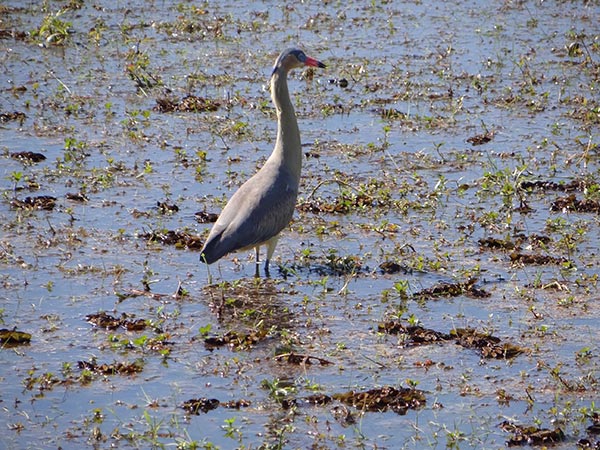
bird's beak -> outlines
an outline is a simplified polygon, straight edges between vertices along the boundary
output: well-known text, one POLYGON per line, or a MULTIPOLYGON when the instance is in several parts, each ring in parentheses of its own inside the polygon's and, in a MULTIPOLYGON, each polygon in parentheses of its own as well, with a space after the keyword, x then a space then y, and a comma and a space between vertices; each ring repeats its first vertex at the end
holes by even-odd
POLYGON ((311 57, 307 56, 306 55, 306 59, 304 62, 306 66, 317 67, 322 68, 326 68, 326 65, 323 63, 311 57))

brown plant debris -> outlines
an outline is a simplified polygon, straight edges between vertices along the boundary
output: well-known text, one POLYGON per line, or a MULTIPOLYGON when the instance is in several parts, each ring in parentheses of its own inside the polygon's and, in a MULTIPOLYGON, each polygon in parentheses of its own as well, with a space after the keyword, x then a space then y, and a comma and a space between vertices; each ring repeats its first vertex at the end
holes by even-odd
POLYGON ((375 388, 367 391, 359 392, 352 390, 345 393, 335 394, 332 397, 337 400, 364 411, 385 412, 383 411, 391 410, 403 416, 410 409, 417 409, 422 407, 426 404, 426 400, 424 392, 418 389, 406 388, 397 388, 390 386, 385 386, 380 388, 375 388))
POLYGON ((25 344, 29 344, 31 340, 32 335, 28 333, 19 331, 15 329, 11 330, 5 329, 0 329, 0 344, 4 347, 10 347, 25 344))
POLYGON ((404 325, 398 321, 389 321, 378 324, 378 331, 384 333, 398 335, 405 335, 409 338, 405 341, 409 344, 418 345, 447 341, 453 338, 450 335, 430 329, 425 328, 419 325, 404 325))
POLYGON ((480 350, 482 357, 486 358, 503 359, 511 359, 527 351, 526 349, 510 343, 501 343, 501 339, 489 334, 481 333, 471 328, 457 328, 450 331, 450 336, 456 338, 458 344, 466 348, 474 348, 480 350))
POLYGON ((577 441, 578 450, 579 449, 583 449, 600 450, 600 440, 595 441, 595 443, 588 439, 584 438, 577 441))
POLYGON ((373 207, 378 206, 379 203, 376 198, 365 193, 357 193, 359 194, 348 196, 341 196, 337 197, 331 202, 319 197, 308 199, 297 205, 297 210, 304 212, 308 212, 317 214, 322 213, 327 213, 348 214, 358 209, 373 207))
POLYGON ((314 394, 308 396, 301 399, 302 402, 306 404, 321 406, 328 404, 333 400, 329 395, 323 394, 314 394))
POLYGON ((260 329, 262 330, 254 330, 247 333, 231 330, 220 336, 213 336, 204 338, 205 347, 210 350, 218 347, 227 346, 234 350, 238 350, 247 349, 255 345, 266 337, 269 331, 260 329))
POLYGON ((488 131, 488 132, 470 137, 466 141, 474 146, 482 145, 489 142, 494 138, 494 134, 496 134, 492 131, 488 131))
POLYGON ((479 246, 492 249, 513 250, 516 248, 516 244, 508 239, 502 239, 490 237, 488 238, 483 238, 479 240, 479 246))
POLYGON ((203 211, 199 212, 194 213, 195 218, 198 223, 213 223, 217 221, 219 215, 215 213, 210 213, 203 211))
POLYGON ((414 294, 413 297, 419 299, 437 298, 446 297, 456 297, 462 295, 475 298, 483 298, 488 297, 492 294, 482 289, 476 288, 475 286, 477 279, 472 278, 465 282, 453 283, 440 283, 426 289, 424 289, 414 294))
POLYGON ((94 360, 90 361, 78 361, 78 367, 83 370, 88 370, 95 373, 103 375, 113 375, 117 374, 124 375, 131 375, 142 372, 143 368, 140 362, 128 363, 117 362, 110 364, 99 364, 94 360))
POLYGON ((526 190, 560 191, 565 192, 570 192, 577 191, 582 192, 592 184, 584 180, 573 180, 568 183, 561 182, 559 183, 552 181, 534 180, 536 181, 524 181, 520 183, 520 188, 526 190))
POLYGON ((540 445, 551 445, 563 441, 565 438, 564 432, 559 428, 555 428, 554 430, 544 429, 533 426, 525 426, 514 424, 508 421, 505 421, 500 424, 500 428, 504 431, 511 433, 513 433, 513 437, 506 442, 508 447, 516 446, 531 445, 535 446, 540 445))
POLYGON ((221 402, 220 405, 225 408, 232 409, 240 409, 243 407, 248 407, 251 405, 251 401, 244 399, 239 399, 237 400, 230 400, 226 402, 221 402))
POLYGON ((185 248, 195 250, 200 250, 203 245, 202 239, 198 236, 185 231, 169 230, 163 231, 153 231, 141 234, 138 236, 151 242, 158 242, 167 245, 173 245, 178 248, 185 248))
POLYGON ((84 194, 80 192, 76 193, 67 193, 65 194, 65 198, 72 201, 81 202, 83 203, 89 201, 88 197, 84 194))
POLYGON ((52 196, 46 195, 41 195, 34 197, 26 197, 24 200, 16 199, 11 200, 11 206, 17 209, 40 210, 53 210, 56 204, 56 198, 52 196))
POLYGON ((512 263, 519 263, 527 265, 543 265, 554 264, 561 265, 569 261, 565 258, 546 255, 534 254, 526 254, 518 252, 512 252, 510 258, 512 263))
POLYGON ((385 261, 379 265, 379 269, 384 273, 387 274, 392 274, 400 272, 407 273, 410 271, 408 267, 404 266, 392 261, 385 261))
POLYGON ((206 413, 219 407, 220 403, 218 399, 209 399, 205 397, 200 398, 187 400, 183 403, 182 408, 186 410, 189 414, 199 415, 200 412, 206 413))
POLYGON ((345 427, 353 425, 356 423, 356 419, 354 415, 351 410, 344 405, 336 405, 331 408, 331 413, 335 420, 343 426, 345 427))
POLYGON ((86 316, 86 321, 95 325, 95 326, 109 330, 114 330, 121 327, 129 331, 140 331, 145 329, 147 325, 146 319, 131 319, 129 315, 122 313, 120 318, 113 317, 105 312, 99 312, 101 313, 91 314, 86 316))
POLYGON ((163 113, 170 112, 201 112, 214 111, 218 110, 221 105, 220 102, 192 95, 188 95, 180 100, 169 98, 156 98, 157 105, 153 109, 163 113))
POLYGON ((292 353, 285 353, 285 354, 276 355, 275 359, 280 362, 287 362, 288 364, 301 365, 311 365, 314 361, 322 365, 330 365, 334 363, 325 359, 309 355, 300 354, 292 353))
POLYGON ((11 121, 17 121, 17 120, 22 123, 26 118, 26 116, 24 113, 17 111, 14 112, 0 113, 0 122, 5 123, 11 121))
POLYGON ((589 199, 578 200, 575 194, 570 194, 564 197, 559 197, 554 200, 551 205, 551 211, 557 212, 560 211, 565 211, 585 213, 600 213, 600 202, 589 199))
POLYGON ((157 201, 157 207, 160 213, 163 214, 173 214, 179 211, 179 207, 175 204, 171 204, 167 202, 163 202, 157 201))
POLYGON ((30 151, 23 151, 17 152, 10 153, 10 157, 14 159, 35 163, 40 162, 46 159, 46 156, 41 153, 34 152, 30 151))
POLYGON ((244 399, 234 400, 230 400, 226 402, 221 402, 217 399, 212 398, 200 397, 202 398, 190 399, 185 402, 180 406, 190 414, 199 415, 201 412, 206 413, 219 407, 219 406, 230 409, 240 409, 244 407, 249 407, 252 403, 248 400, 244 399))

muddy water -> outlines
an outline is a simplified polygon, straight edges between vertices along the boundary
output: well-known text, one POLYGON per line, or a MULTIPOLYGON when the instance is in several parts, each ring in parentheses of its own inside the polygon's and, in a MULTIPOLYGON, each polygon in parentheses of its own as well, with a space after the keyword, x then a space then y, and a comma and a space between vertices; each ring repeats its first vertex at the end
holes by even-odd
POLYGON ((0 205, 1 328, 32 334, 30 344, 4 345, 0 351, 1 448, 452 448, 501 448, 520 439, 513 425, 549 430, 528 438, 539 444, 563 436, 556 449, 597 441, 593 428, 598 396, 598 165, 600 42, 600 6, 593 2, 544 2, 539 4, 467 2, 312 2, 275 6, 268 2, 202 4, 157 2, 38 3, 9 1, 0 5, 2 194, 0 205), (151 237, 172 231, 203 240, 211 225, 196 222, 195 212, 218 213, 229 195, 263 163, 274 143, 274 116, 266 86, 273 60, 283 48, 297 44, 329 66, 326 70, 292 74, 290 81, 306 154, 298 212, 279 242, 271 279, 254 280, 253 254, 232 254, 211 267, 212 285, 191 241, 160 243, 151 237), (443 336, 466 327, 524 350, 516 356, 492 358, 470 341, 451 338, 419 344, 407 328, 418 324, 443 336), (422 392, 426 400, 405 408, 344 403, 350 392, 363 392, 388 386, 422 392), (193 111, 160 111, 158 100, 178 102, 192 94, 217 106, 193 111), (187 400, 218 399, 219 407, 195 414, 182 407, 187 400), (43 195, 55 197, 53 209, 26 201, 43 195), (44 154, 42 162, 16 156, 20 151, 44 154), (406 326, 401 334, 386 333, 386 322, 406 326), (112 315, 112 323, 89 323, 101 313, 112 315))

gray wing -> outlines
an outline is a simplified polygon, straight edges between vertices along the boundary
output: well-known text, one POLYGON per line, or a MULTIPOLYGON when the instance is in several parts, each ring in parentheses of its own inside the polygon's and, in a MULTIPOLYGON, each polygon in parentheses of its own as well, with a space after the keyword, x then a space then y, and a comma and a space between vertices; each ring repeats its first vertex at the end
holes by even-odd
POLYGON ((211 231, 202 251, 206 262, 210 264, 228 253, 247 248, 263 243, 276 235, 289 224, 294 212, 298 191, 298 186, 291 175, 284 169, 279 166, 278 170, 261 170, 240 187, 228 202, 211 231))

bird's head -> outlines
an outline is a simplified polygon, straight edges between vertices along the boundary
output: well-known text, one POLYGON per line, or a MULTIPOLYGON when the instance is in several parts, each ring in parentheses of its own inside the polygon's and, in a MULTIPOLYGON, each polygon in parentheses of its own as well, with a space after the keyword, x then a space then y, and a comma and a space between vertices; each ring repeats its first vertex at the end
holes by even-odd
POLYGON ((317 60, 306 55, 302 50, 294 48, 289 48, 282 52, 277 59, 274 65, 272 75, 279 71, 286 73, 295 68, 298 68, 306 66, 313 67, 326 68, 325 64, 317 60))

